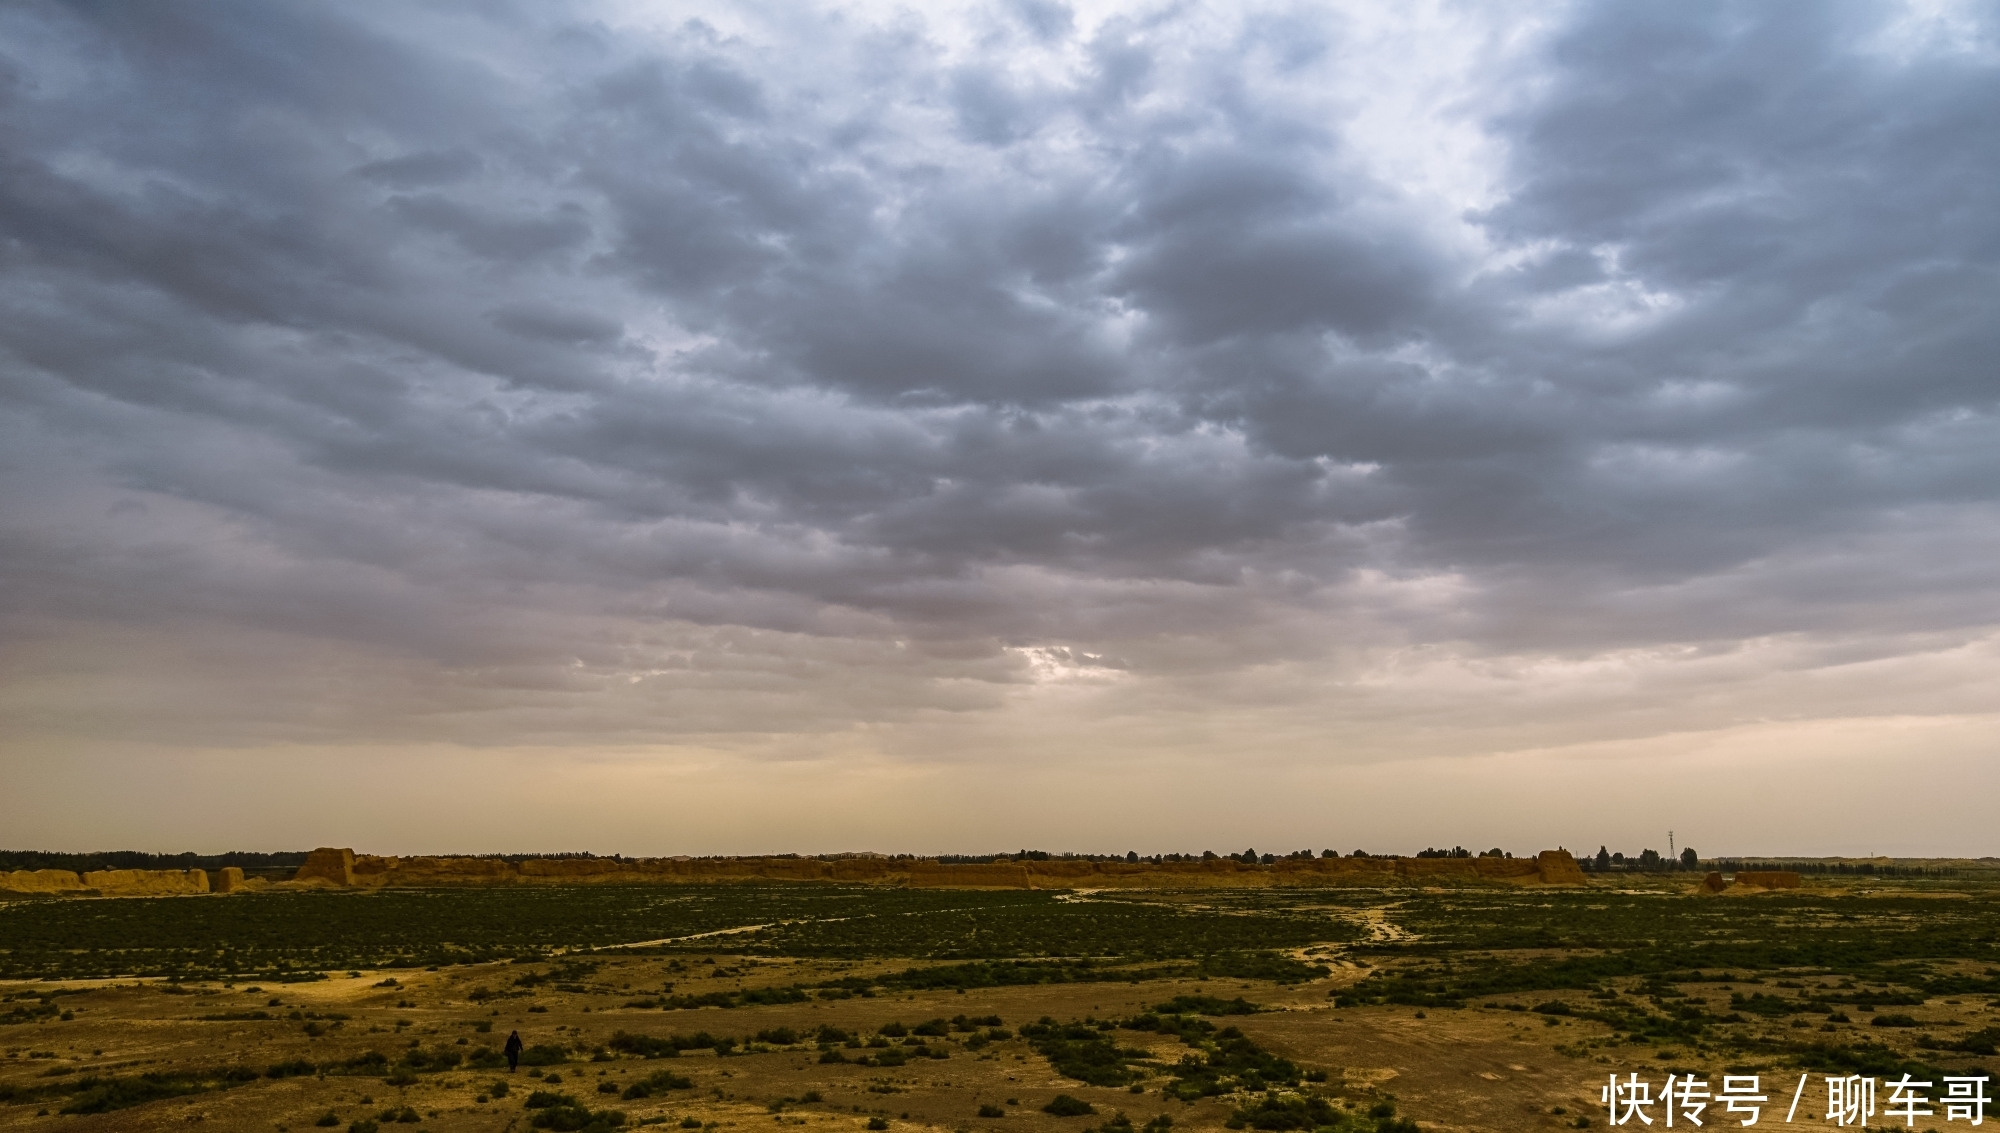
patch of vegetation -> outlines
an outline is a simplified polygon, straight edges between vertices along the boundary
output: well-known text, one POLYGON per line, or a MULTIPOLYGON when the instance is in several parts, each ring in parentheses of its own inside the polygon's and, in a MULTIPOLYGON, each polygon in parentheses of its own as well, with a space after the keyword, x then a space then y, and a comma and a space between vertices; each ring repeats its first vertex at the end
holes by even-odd
POLYGON ((247 1068, 234 1067, 207 1071, 158 1072, 125 1077, 86 1076, 69 1085, 66 1090, 74 1095, 60 1110, 65 1114, 94 1114, 111 1112, 164 1099, 236 1087, 258 1079, 259 1073, 247 1068))
POLYGON ((1198 1053, 1185 1056, 1171 1071, 1174 1079, 1164 1092, 1186 1100, 1229 1093, 1237 1090, 1260 1091, 1278 1085, 1298 1086, 1302 1075, 1295 1063, 1264 1050, 1233 1026, 1205 1035, 1182 1019, 1177 1030, 1183 1042, 1195 1047, 1198 1053))
POLYGON ((741 989, 659 997, 647 1004, 667 1010, 682 1010, 706 1007, 732 1008, 805 1002, 812 997, 802 986, 790 985, 776 987, 741 989))
MULTIPOLYGON (((702 951, 841 958, 905 957, 969 962, 959 970, 918 969, 885 978, 887 986, 911 988, 1134 978, 1135 972, 1100 972, 1102 962, 1197 961, 1208 974, 1249 978, 1311 978, 1312 969, 1268 950, 1352 937, 1351 926, 1278 904, 1232 909, 1184 909, 1120 901, 1076 901, 1051 891, 955 891, 802 883, 749 882, 698 886, 568 886, 259 893, 223 901, 137 898, 113 902, 53 900, 0 903, 0 978, 241 977, 277 982, 321 978, 326 971, 422 967, 544 956, 556 948, 584 948, 693 935, 758 924, 770 927, 701 943, 702 951)), ((726 992, 730 1005, 798 1001, 805 988, 726 992)), ((707 1005, 698 997, 670 1005, 707 1005)))
POLYGON ((1284 984, 1300 983, 1327 976, 1330 970, 1322 965, 1309 964, 1267 951, 1233 951, 1207 956, 1199 964, 1199 974, 1210 977, 1261 980, 1284 984))
POLYGON ((1042 1111, 1057 1117, 1066 1117, 1085 1116, 1095 1114, 1096 1110, 1090 1103, 1067 1094, 1058 1094, 1048 1103, 1042 1107, 1042 1111))
POLYGON ((663 1070, 652 1073, 645 1078, 628 1085, 622 1093, 622 1097, 627 1100, 637 1100, 670 1090, 691 1089, 694 1085, 690 1079, 663 1070))
POLYGON ((1066 1077, 1097 1086, 1124 1086, 1142 1076, 1128 1065, 1150 1058, 1146 1051, 1119 1048, 1112 1037, 1110 1023, 1059 1023, 1045 1016, 1041 1021, 1023 1026, 1019 1031, 1035 1051, 1048 1059, 1055 1070, 1066 1077))
POLYGON ((529 1122, 532 1128, 556 1130, 562 1133, 607 1133, 624 1125, 627 1116, 621 1111, 608 1109, 590 1110, 570 1095, 537 1091, 526 1101, 526 1108, 534 1112, 529 1122))
POLYGON ((45 997, 32 1004, 16 1004, 0 1015, 0 1026, 26 1024, 60 1016, 62 1008, 54 1003, 50 997, 45 997))
POLYGON ((569 1053, 566 1047, 558 1044, 532 1044, 521 1051, 520 1063, 525 1066, 536 1067, 561 1064, 568 1060, 569 1053))
POLYGON ((620 1030, 614 1033, 607 1045, 610 1049, 641 1056, 649 1059, 677 1057, 685 1050, 710 1049, 722 1056, 731 1053, 738 1044, 737 1040, 728 1037, 716 1036, 704 1031, 689 1035, 650 1036, 620 1030))

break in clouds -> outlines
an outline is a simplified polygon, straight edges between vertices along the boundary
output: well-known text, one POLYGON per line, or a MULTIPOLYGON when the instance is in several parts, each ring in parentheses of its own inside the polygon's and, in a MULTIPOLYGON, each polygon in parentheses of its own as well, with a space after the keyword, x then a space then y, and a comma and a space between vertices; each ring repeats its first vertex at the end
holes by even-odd
MULTIPOLYGON (((1024 0, 963 8, 232 3, 9 5, 0 19, 0 659, 11 742, 656 744, 864 734, 885 751, 916 726, 936 759, 998 718, 1063 719, 1074 744, 1121 720, 1148 743, 1353 760, 1661 735, 1766 721, 1982 713, 1994 704, 2000 359, 2000 47, 1990 9, 1874 4, 1379 6, 1137 4, 1106 11, 1024 0)), ((987 738, 991 758, 1041 757, 987 738)))

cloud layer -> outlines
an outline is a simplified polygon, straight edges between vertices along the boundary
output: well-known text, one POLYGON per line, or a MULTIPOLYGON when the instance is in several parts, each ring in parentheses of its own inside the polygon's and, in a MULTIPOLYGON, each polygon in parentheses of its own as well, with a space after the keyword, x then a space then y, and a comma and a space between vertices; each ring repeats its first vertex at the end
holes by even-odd
POLYGON ((1144 752, 1328 766, 1627 741, 1781 721, 1979 716, 1996 703, 2000 612, 2000 216, 1989 199, 2000 174, 2000 37, 1983 9, 1867 5, 1586 5, 1517 11, 1167 5, 1084 11, 1024 0, 939 13, 804 6, 12 5, 0 22, 0 712, 15 765, 102 743, 187 752, 280 745, 533 744, 575 752, 696 747, 801 756, 828 749, 987 768, 1144 752))

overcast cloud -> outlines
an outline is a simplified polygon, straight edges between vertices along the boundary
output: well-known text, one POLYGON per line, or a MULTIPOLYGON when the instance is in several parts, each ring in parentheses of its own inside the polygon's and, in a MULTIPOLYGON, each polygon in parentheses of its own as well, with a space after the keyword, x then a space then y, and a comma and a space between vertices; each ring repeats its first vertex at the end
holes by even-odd
MULTIPOLYGON (((929 827, 909 817, 945 796, 883 793, 823 827, 747 832, 757 805, 853 773, 973 798, 1008 780, 1063 795, 1123 849, 1122 786, 1062 778, 1061 767, 1143 767, 1145 806, 1220 839, 1258 836, 1257 800, 1212 814, 1213 786, 1247 765, 1342 812, 1348 828, 1380 840, 1617 838, 1574 816, 1599 792, 1644 793, 1691 751, 1732 753, 1708 774, 1951 784, 1935 811, 1857 843, 1871 792, 1827 803, 1836 832, 1751 811, 1710 821, 1709 842, 1755 849, 1990 852, 1959 795, 1993 788, 2000 682, 2000 30, 1989 7, 1947 4, 1268 5, 992 3, 964 7, 257 3, 7 5, 0 20, 0 767, 18 783, 0 819, 43 844, 356 837, 331 808, 268 834, 190 786, 186 822, 131 826, 161 769, 243 757, 230 774, 308 786, 333 759, 395 759, 427 807, 481 750, 560 769, 613 763, 640 777, 699 765, 705 786, 609 788, 734 799, 697 847, 634 819, 606 846, 580 800, 530 841, 631 850, 930 848, 958 836, 1102 848, 1074 826, 1025 824, 998 787, 990 827, 929 827), (1515 822, 1472 818, 1495 789, 1473 763, 1513 757, 1595 767, 1515 822), (1441 823, 1370 794, 1400 765, 1438 785, 1441 823), (131 774, 125 809, 85 821, 61 800, 131 774), (1849 736, 1852 764, 1813 766, 1849 736)), ((512 848, 533 804, 523 796, 450 828, 463 848, 512 848)), ((1309 805, 1270 838, 1320 839, 1309 805)), ((378 847, 440 848, 384 827, 378 847)))

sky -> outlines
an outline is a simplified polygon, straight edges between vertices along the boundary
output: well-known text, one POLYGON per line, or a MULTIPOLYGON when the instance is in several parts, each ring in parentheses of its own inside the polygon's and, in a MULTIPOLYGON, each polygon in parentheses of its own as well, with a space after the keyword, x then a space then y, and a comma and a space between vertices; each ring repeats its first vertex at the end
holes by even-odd
POLYGON ((8 848, 633 853, 1362 850, 1696 847, 1702 854, 2000 855, 2000 207, 2000 18, 1978 3, 855 3, 25 3, 0 9, 0 839, 8 848))

